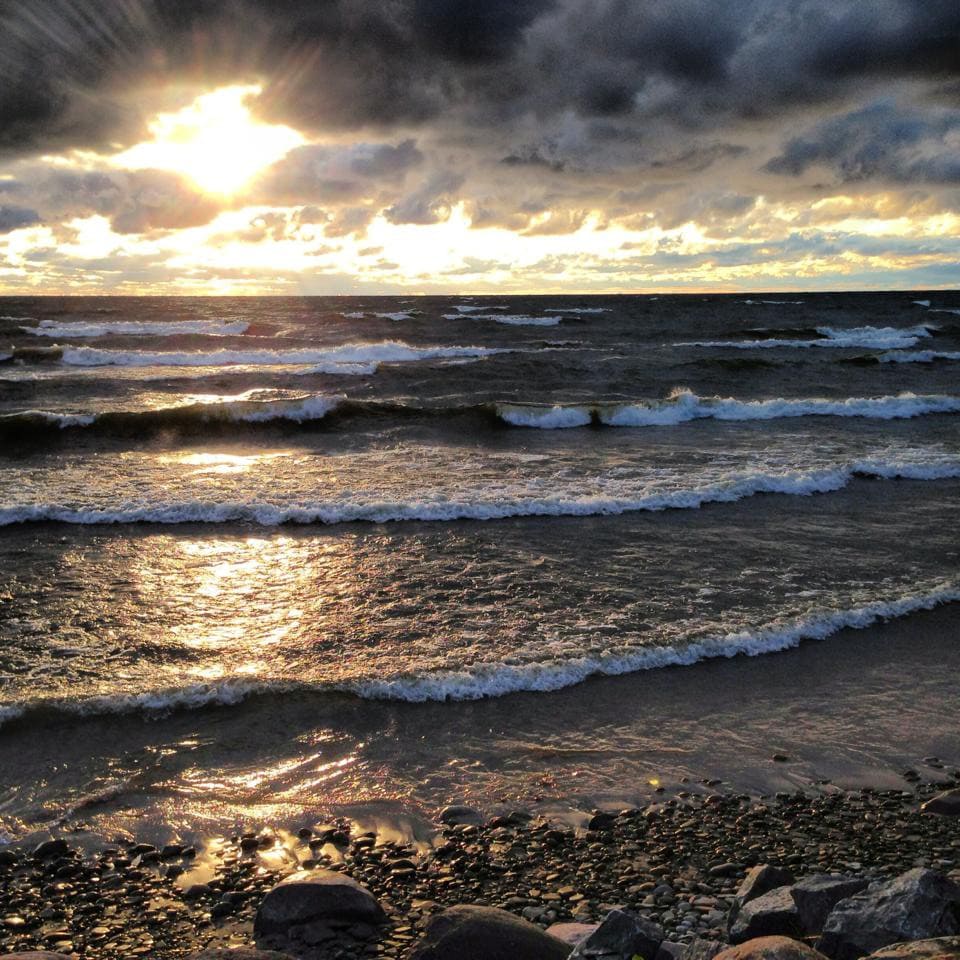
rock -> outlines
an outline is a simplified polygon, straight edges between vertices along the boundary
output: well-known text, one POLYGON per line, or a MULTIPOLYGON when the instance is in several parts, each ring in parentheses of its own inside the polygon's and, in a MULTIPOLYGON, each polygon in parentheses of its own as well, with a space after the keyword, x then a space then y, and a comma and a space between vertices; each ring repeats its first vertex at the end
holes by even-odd
POLYGON ((479 825, 483 820, 482 814, 474 808, 463 805, 449 805, 440 812, 439 818, 443 823, 451 825, 460 825, 464 824, 479 825))
POLYGON ((802 936, 802 927, 797 906, 792 895, 790 886, 783 886, 767 892, 742 906, 729 928, 729 939, 732 944, 740 944, 753 939, 771 937, 790 937, 797 938, 802 936))
POLYGON ((784 868, 768 864, 761 864, 750 869, 736 892, 736 904, 740 907, 749 902, 776 888, 793 884, 795 879, 792 873, 784 868))
POLYGON ((612 829, 616 821, 615 815, 604 812, 599 812, 592 816, 587 825, 587 829, 593 831, 600 831, 612 829))
POLYGON ((632 960, 637 956, 650 960, 654 959, 665 935, 658 926, 626 910, 615 909, 609 912, 593 934, 579 944, 570 955, 570 960, 592 957, 605 958, 612 960, 632 960))
POLYGON ((653 960, 681 960, 685 955, 686 945, 678 942, 664 940, 660 945, 653 960))
POLYGON ((960 935, 960 886, 939 873, 923 868, 915 868, 889 882, 873 884, 866 891, 839 902, 828 917, 818 946, 821 951, 836 960, 852 960, 888 945, 908 941, 960 935))
POLYGON ((960 816, 960 788, 945 791, 936 795, 921 805, 921 812, 947 816, 960 816))
POLYGON ((67 960, 67 955, 60 953, 56 953, 45 951, 27 951, 25 952, 19 952, 3 955, 3 960, 67 960))
POLYGON ((41 860, 56 857, 66 857, 69 853, 69 849, 65 841, 61 839, 51 839, 41 843, 34 849, 33 854, 34 858, 41 860))
POLYGON ((330 920, 344 923, 367 922, 378 924, 385 920, 385 915, 379 903, 368 890, 345 874, 333 871, 317 870, 308 872, 298 872, 284 879, 267 893, 257 911, 254 926, 254 935, 259 945, 261 937, 276 935, 287 936, 291 928, 330 920))
POLYGON ((960 937, 946 937, 893 944, 871 954, 869 960, 928 960, 958 960, 960 956, 960 937))
POLYGON ((599 924, 569 922, 553 923, 546 929, 546 933, 559 939, 573 947, 577 945, 598 929, 599 924))
POLYGON ((767 936, 749 940, 737 946, 726 949, 716 955, 715 960, 824 960, 823 955, 808 945, 793 939, 781 936, 767 936))
POLYGON ((566 960, 570 950, 569 944, 542 931, 539 927, 520 919, 509 912, 493 908, 473 906, 454 906, 432 916, 427 924, 424 937, 413 949, 409 960, 566 960))
POLYGON ((698 938, 683 946, 682 960, 712 960, 720 953, 729 947, 727 944, 701 938, 698 938))
POLYGON ((273 951, 264 951, 248 947, 240 947, 235 949, 221 948, 213 948, 191 955, 187 960, 294 960, 289 954, 273 951))
POLYGON ((791 887, 790 891, 798 910, 801 930, 805 937, 820 933, 829 914, 836 904, 842 900, 866 889, 868 885, 867 880, 836 875, 819 874, 803 878, 791 887))

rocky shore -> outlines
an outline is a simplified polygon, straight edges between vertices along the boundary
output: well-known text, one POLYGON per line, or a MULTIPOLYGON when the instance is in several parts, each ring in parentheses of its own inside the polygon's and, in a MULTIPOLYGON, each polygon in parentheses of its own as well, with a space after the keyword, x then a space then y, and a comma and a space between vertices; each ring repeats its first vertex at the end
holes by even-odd
MULTIPOLYGON (((512 810, 489 819, 464 806, 442 811, 433 845, 425 852, 369 834, 351 834, 348 822, 304 826, 295 833, 265 830, 241 833, 198 852, 191 847, 123 842, 85 856, 59 837, 30 850, 0 847, 0 955, 40 950, 75 958, 182 958, 226 948, 238 960, 257 947, 304 960, 345 960, 362 957, 415 957, 420 960, 586 956, 654 960, 708 960, 727 948, 737 951, 724 960, 810 960, 812 943, 834 960, 854 960, 899 941, 960 934, 960 807, 959 774, 906 789, 778 795, 760 799, 724 793, 722 784, 711 784, 713 792, 667 796, 643 809, 593 813, 585 830, 575 830, 512 810), (869 937, 855 932, 862 925, 886 931, 869 937), (895 922, 888 916, 893 902, 902 916, 895 922), (756 941, 786 936, 783 944, 756 941)), ((904 956, 960 956, 960 945, 945 942, 904 956)))

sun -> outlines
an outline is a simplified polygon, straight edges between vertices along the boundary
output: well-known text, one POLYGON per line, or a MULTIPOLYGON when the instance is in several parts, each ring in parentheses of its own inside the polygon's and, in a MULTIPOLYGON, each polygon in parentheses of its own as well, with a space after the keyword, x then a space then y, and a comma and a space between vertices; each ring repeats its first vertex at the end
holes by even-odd
POLYGON ((176 112, 158 114, 148 125, 153 139, 136 145, 111 159, 114 164, 129 169, 150 168, 168 170, 185 176, 206 193, 224 195, 235 194, 260 171, 306 141, 298 132, 287 126, 261 123, 252 117, 245 101, 262 90, 258 85, 240 85, 221 88, 198 97, 188 106, 176 112))

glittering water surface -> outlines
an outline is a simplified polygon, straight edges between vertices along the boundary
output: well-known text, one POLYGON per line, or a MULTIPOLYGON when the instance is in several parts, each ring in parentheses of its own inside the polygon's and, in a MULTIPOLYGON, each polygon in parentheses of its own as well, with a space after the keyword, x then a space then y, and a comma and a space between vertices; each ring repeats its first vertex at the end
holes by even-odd
MULTIPOLYGON (((0 304, 0 469, 0 831, 12 838, 82 818, 104 830, 142 820, 189 830, 240 819, 288 820, 338 810, 423 814, 448 799, 550 805, 625 800, 681 777, 726 776, 753 790, 829 778, 877 778, 892 765, 951 750, 944 705, 960 706, 943 664, 957 660, 952 602, 960 597, 960 395, 953 361, 887 363, 890 354, 957 351, 960 333, 952 314, 928 312, 907 295, 810 295, 803 303, 761 304, 738 298, 498 298, 499 315, 479 299, 19 300, 0 304), (789 771, 767 769, 772 743, 797 757, 789 771), (805 639, 823 639, 785 655, 743 658, 792 648, 805 639), (893 618, 887 628, 843 633, 893 618)), ((956 294, 929 295, 936 309, 956 307, 956 294)))

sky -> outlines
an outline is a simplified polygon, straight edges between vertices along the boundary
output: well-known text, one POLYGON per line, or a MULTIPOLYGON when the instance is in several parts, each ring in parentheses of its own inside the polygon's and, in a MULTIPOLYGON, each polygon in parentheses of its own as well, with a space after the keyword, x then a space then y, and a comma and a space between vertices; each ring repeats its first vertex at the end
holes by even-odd
POLYGON ((931 289, 960 287, 960 2, 949 0, 37 0, 0 0, 0 294, 320 294, 757 291, 819 289, 931 289))

